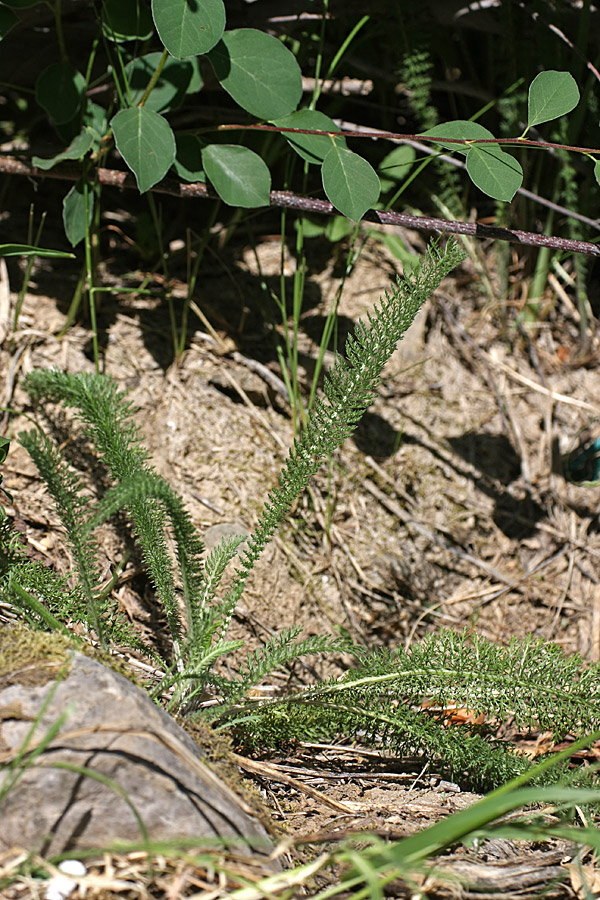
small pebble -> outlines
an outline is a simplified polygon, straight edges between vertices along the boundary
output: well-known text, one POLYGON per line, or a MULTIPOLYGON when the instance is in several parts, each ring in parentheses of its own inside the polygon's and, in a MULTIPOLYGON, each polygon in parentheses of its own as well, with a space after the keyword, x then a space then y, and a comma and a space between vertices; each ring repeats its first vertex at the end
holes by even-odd
POLYGON ((73 875, 80 877, 84 876, 87 871, 84 865, 78 860, 64 860, 58 865, 58 869, 64 874, 52 878, 48 883, 45 895, 45 900, 66 900, 77 886, 77 882, 66 876, 73 875))

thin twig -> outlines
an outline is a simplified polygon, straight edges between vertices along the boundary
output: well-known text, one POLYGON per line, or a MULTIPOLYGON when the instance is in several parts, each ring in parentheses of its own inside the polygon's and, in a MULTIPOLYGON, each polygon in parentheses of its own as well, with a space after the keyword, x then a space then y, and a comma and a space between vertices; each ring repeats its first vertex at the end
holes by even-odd
POLYGON ((485 356, 474 340, 470 336, 454 316, 446 303, 440 296, 436 296, 436 301, 443 314, 445 319, 451 330, 455 331, 465 344, 469 347, 484 369, 487 376, 488 383, 494 393, 499 414, 504 428, 507 434, 511 434, 511 428, 507 417, 505 399, 502 395, 495 379, 493 371, 485 356))
MULTIPOLYGON (((364 217, 366 221, 439 233, 461 234, 484 239, 499 240, 531 246, 544 247, 600 257, 600 247, 590 242, 569 239, 475 223, 450 221, 438 218, 374 210, 368 210, 364 217)), ((307 213, 330 215, 339 214, 333 205, 327 201, 301 196, 288 191, 270 191, 270 206, 293 209, 307 213)), ((62 166, 43 172, 12 157, 0 157, 0 172, 31 177, 46 177, 77 182, 81 173, 72 167, 62 166)), ((204 183, 184 184, 172 178, 167 178, 150 189, 154 192, 176 196, 203 199, 217 199, 218 195, 204 183)), ((138 189, 133 174, 119 170, 99 168, 96 173, 99 184, 121 188, 138 189)))
POLYGON ((256 360, 247 357, 235 350, 232 355, 233 360, 245 366, 256 374, 282 399, 285 404, 289 404, 289 395, 286 387, 283 381, 265 365, 256 360))
POLYGON ((498 367, 507 373, 510 377, 537 392, 550 397, 555 401, 585 409, 598 413, 599 409, 597 405, 573 398, 551 390, 522 375, 512 368, 499 360, 490 359, 491 364, 498 367))
POLYGON ((456 546, 437 528, 431 529, 426 526, 411 516, 395 501, 378 488, 375 484, 368 479, 364 479, 363 484, 367 491, 373 495, 388 511, 397 517, 410 529, 415 531, 431 543, 441 547, 446 551, 475 566, 499 582, 505 585, 510 589, 514 589, 517 585, 516 581, 489 564, 456 546))
POLYGON ((273 439, 282 450, 287 450, 287 445, 283 440, 271 426, 266 418, 259 412, 237 380, 233 377, 229 371, 225 368, 222 373, 240 397, 251 415, 273 439))
POLYGON ((262 760, 258 762, 232 753, 231 757, 236 764, 245 771, 283 783, 307 795, 329 807, 339 813, 355 816, 357 811, 338 801, 332 799, 320 791, 283 772, 277 767, 262 760))
MULTIPOLYGON (((545 207, 553 210, 563 216, 577 220, 600 232, 600 220, 591 218, 554 202, 521 186, 517 190, 517 194, 545 207)), ((404 144, 412 147, 419 152, 435 158, 439 161, 464 171, 466 170, 466 163, 460 159, 448 154, 440 153, 437 147, 429 146, 418 141, 406 140, 404 144)), ((340 120, 334 120, 344 132, 352 130, 369 135, 378 134, 377 129, 340 120)))

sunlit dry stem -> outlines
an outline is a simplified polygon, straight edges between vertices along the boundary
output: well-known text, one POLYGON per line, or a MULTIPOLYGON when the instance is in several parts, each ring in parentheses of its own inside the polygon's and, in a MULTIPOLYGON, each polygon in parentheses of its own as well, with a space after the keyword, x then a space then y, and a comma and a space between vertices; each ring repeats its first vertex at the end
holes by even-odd
MULTIPOLYGON (((363 216, 364 220, 381 224, 405 227, 429 232, 461 234, 483 239, 499 240, 531 246, 543 247, 600 257, 600 247, 591 242, 575 240, 470 222, 450 221, 438 218, 375 210, 370 210, 363 216)), ((331 216, 340 214, 329 201, 301 196, 288 191, 270 191, 270 206, 294 209, 305 213, 331 216)), ((12 157, 0 157, 0 172, 15 175, 52 178, 74 182, 79 179, 80 173, 77 168, 63 164, 50 171, 41 171, 12 157)), ((168 177, 150 189, 154 192, 180 197, 203 199, 217 199, 218 195, 208 186, 200 181, 189 185, 168 177)), ((125 189, 138 189, 133 174, 121 170, 101 168, 95 173, 100 184, 125 189)))

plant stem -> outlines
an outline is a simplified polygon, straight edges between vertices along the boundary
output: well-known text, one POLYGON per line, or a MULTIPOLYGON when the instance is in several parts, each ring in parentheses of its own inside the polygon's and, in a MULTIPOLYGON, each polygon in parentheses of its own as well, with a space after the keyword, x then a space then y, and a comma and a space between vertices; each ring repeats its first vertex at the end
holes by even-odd
POLYGON ((52 614, 46 607, 31 594, 27 591, 14 579, 11 588, 17 595, 34 613, 42 618, 46 625, 55 630, 70 638, 77 639, 77 636, 73 633, 57 619, 52 614))
POLYGON ((83 182, 84 204, 85 235, 84 239, 85 249, 85 260, 90 317, 91 322, 93 354, 96 371, 97 375, 100 371, 98 336, 95 302, 94 277, 94 271, 92 247, 92 231, 89 224, 90 184, 87 177, 87 165, 84 169, 83 182))
MULTIPOLYGON (((35 257, 29 257, 27 263, 23 284, 16 301, 13 322, 13 333, 17 329, 19 319, 35 260, 35 257)), ((42 213, 39 225, 33 243, 32 240, 33 216, 34 208, 32 203, 30 210, 30 217, 28 229, 27 243, 37 247, 39 244, 46 217, 46 210, 42 213)))
POLYGON ((165 65, 169 56, 168 51, 164 49, 156 69, 151 78, 141 99, 138 104, 138 107, 143 107, 147 100, 152 90, 156 84, 165 65))
POLYGON ((68 62, 68 57, 62 24, 62 0, 54 0, 54 4, 51 6, 53 11, 58 45, 62 62, 68 62))

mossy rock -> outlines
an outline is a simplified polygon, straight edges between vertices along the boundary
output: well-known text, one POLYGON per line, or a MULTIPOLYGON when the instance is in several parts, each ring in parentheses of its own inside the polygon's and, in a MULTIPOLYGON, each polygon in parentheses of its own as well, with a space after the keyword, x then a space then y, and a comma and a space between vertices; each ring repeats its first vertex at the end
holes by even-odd
POLYGON ((122 842, 197 840, 199 845, 223 839, 268 855, 273 845, 254 808, 206 762, 208 754, 166 713, 154 704, 145 692, 120 673, 70 647, 67 638, 37 633, 17 625, 0 628, 0 791, 15 782, 0 801, 0 850, 19 847, 49 856, 78 848, 108 848, 122 842))

